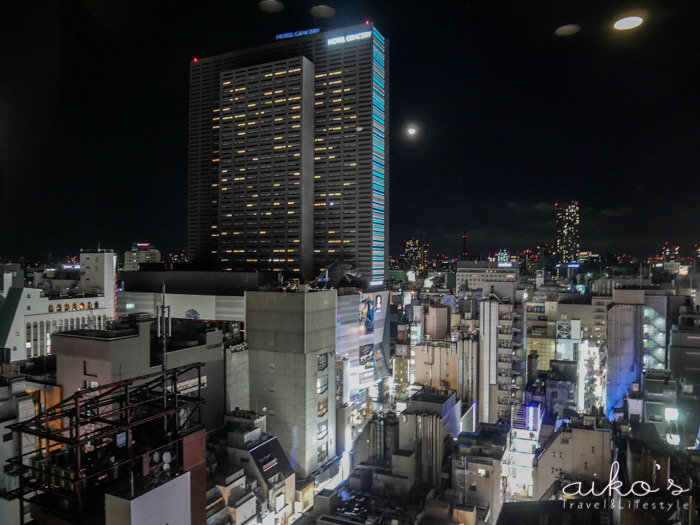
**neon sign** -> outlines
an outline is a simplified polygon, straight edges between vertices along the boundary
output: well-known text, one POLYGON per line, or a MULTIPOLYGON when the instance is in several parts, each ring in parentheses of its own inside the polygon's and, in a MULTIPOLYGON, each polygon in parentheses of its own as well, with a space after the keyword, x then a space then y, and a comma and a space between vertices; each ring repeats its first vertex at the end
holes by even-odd
POLYGON ((313 28, 309 29, 292 32, 283 33, 276 35, 275 39, 278 40, 303 36, 315 34, 320 32, 320 28, 313 28))
POLYGON ((372 31, 365 31, 337 37, 330 38, 327 40, 328 46, 336 45, 363 39, 371 38, 372 34, 372 31))

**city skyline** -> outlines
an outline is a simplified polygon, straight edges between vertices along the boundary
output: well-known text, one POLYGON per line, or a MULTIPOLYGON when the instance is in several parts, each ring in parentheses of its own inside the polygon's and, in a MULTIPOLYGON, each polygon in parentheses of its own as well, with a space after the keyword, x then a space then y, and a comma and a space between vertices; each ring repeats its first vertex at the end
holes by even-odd
POLYGON ((167 252, 185 246, 188 67, 192 58, 274 41, 274 34, 312 27, 334 29, 370 20, 391 42, 391 140, 392 162, 391 254, 398 254, 405 239, 415 236, 429 242, 436 252, 460 254, 463 228, 469 233, 469 251, 482 253, 502 247, 515 250, 554 240, 554 201, 581 201, 581 248, 603 253, 614 250, 643 255, 657 252, 664 241, 689 247, 698 240, 692 226, 697 220, 693 199, 699 187, 692 175, 698 171, 698 63, 690 54, 699 39, 691 24, 699 6, 691 2, 639 2, 650 14, 642 27, 624 34, 612 31, 611 22, 624 6, 617 2, 604 6, 546 5, 532 12, 516 4, 498 7, 476 3, 457 7, 447 16, 429 12, 418 4, 335 3, 336 17, 314 21, 305 8, 288 6, 281 14, 262 13, 254 2, 233 6, 207 6, 193 13, 125 3, 109 10, 75 1, 48 8, 38 15, 16 5, 18 23, 6 29, 6 38, 15 38, 3 57, 13 77, 4 85, 0 201, 5 217, 0 227, 3 257, 57 258, 78 248, 101 245, 123 250, 135 239, 149 240, 167 252), (555 28, 566 23, 579 23, 582 31, 566 38, 554 35, 555 28))

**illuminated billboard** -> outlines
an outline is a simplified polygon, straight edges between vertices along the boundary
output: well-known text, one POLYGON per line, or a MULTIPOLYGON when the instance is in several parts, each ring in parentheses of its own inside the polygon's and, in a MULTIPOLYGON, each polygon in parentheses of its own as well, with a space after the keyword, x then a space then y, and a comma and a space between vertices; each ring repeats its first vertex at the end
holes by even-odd
POLYGON ((359 307, 359 326, 361 334, 369 334, 374 332, 375 299, 373 295, 365 295, 367 296, 362 296, 359 307))

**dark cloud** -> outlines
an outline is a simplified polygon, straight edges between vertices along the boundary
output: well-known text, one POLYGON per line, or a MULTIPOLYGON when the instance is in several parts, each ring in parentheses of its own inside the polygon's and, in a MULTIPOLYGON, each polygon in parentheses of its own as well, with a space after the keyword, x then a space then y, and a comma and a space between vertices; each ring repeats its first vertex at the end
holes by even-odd
POLYGON ((540 212, 549 213, 554 214, 555 210, 555 206, 551 203, 543 202, 539 202, 532 206, 532 210, 540 212))

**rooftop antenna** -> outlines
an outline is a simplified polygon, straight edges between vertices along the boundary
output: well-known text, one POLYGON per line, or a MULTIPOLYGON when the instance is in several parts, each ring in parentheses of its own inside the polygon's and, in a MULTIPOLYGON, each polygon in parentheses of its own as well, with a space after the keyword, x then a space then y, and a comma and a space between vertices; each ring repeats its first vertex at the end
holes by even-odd
POLYGON ((162 338, 163 351, 162 368, 164 372, 167 368, 167 340, 171 335, 171 313, 170 306, 165 304, 165 289, 166 287, 164 279, 162 282, 162 304, 157 307, 157 334, 158 338, 162 338))
POLYGON ((462 260, 467 260, 468 258, 467 245, 467 237, 468 239, 467 230, 465 226, 463 230, 462 241, 462 260))
MULTIPOLYGON (((163 279, 162 284, 162 303, 157 310, 157 337, 162 338, 163 352, 162 364, 163 380, 162 389, 163 393, 164 411, 167 411, 167 379, 166 375, 167 365, 167 341, 171 334, 171 317, 170 306, 165 304, 165 282, 163 279)), ((164 436, 167 435, 168 417, 163 419, 163 427, 164 436)))

